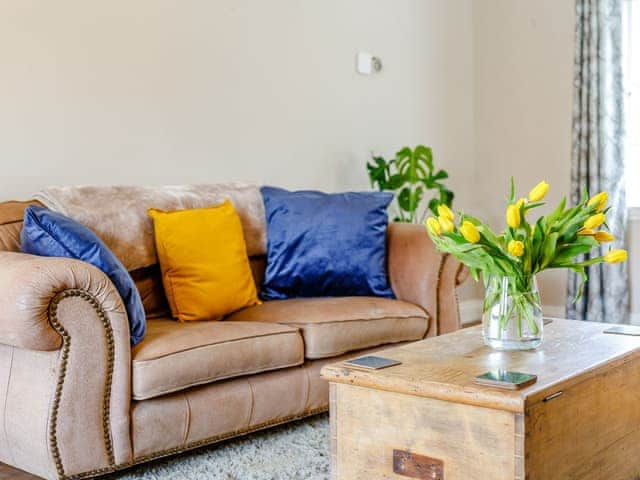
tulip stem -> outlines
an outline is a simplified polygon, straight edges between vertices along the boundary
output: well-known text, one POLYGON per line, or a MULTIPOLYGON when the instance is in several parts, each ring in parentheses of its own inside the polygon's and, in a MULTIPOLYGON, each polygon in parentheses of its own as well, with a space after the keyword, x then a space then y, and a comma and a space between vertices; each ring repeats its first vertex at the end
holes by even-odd
POLYGON ((515 279, 504 277, 494 285, 496 289, 491 293, 489 297, 485 299, 485 310, 490 309, 492 305, 499 303, 499 329, 501 338, 508 334, 507 332, 510 321, 516 322, 513 326, 515 333, 518 337, 523 337, 523 322, 526 322, 530 335, 538 335, 540 332, 540 328, 534 317, 539 304, 539 299, 534 288, 533 280, 525 281, 523 285, 518 285, 515 279))

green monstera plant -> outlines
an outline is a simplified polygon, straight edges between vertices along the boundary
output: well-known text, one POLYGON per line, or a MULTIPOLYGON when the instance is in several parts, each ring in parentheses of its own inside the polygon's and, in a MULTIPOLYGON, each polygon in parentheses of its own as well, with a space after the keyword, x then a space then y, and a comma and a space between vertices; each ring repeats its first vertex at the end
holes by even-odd
POLYGON ((397 200, 398 214, 393 221, 413 223, 421 223, 426 211, 419 212, 422 200, 428 191, 435 190, 436 194, 428 201, 427 209, 437 215, 437 206, 443 204, 450 208, 455 194, 441 182, 448 178, 448 173, 441 169, 434 171, 432 148, 422 145, 417 145, 413 150, 409 147, 405 147, 396 153, 395 158, 387 160, 381 156, 372 155, 372 160, 366 164, 372 187, 376 187, 381 191, 393 191, 397 200))

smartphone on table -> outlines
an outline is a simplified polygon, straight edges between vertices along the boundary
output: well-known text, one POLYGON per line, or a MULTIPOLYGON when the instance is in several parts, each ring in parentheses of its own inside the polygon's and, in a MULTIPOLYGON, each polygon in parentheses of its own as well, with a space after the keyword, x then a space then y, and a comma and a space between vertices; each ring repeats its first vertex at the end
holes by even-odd
POLYGON ((478 384, 513 390, 516 390, 531 385, 537 381, 537 376, 533 374, 503 370, 499 369, 500 370, 490 371, 475 377, 474 382, 478 384))

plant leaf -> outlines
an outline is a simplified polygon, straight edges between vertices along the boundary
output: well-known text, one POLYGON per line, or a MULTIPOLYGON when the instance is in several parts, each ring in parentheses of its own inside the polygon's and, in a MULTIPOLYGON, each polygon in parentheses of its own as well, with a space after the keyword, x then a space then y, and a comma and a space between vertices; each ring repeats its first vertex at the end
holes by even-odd
POLYGON ((448 173, 444 170, 440 169, 442 170, 439 170, 431 177, 435 180, 440 180, 447 179, 448 177, 448 173))
POLYGON ((515 190, 515 183, 513 175, 510 179, 510 187, 509 200, 509 204, 513 204, 515 201, 515 195, 516 197, 515 190))
POLYGON ((542 259, 540 263, 540 269, 543 269, 553 261, 556 251, 556 246, 559 235, 556 231, 547 236, 544 240, 542 248, 542 259))
POLYGON ((410 212, 411 204, 411 191, 408 187, 404 187, 400 192, 397 197, 399 207, 406 212, 410 212))
POLYGON ((386 184, 386 189, 389 190, 396 190, 400 188, 406 183, 406 179, 403 175, 399 174, 393 174, 388 180, 386 184))

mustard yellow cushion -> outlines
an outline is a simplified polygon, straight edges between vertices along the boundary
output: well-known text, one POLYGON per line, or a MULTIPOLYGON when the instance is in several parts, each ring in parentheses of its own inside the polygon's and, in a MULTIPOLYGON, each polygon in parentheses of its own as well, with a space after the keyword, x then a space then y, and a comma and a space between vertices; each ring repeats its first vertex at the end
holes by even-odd
POLYGON ((218 319, 236 310, 259 303, 247 253, 241 222, 232 204, 228 200, 216 207, 167 212, 151 208, 148 213, 154 220, 155 239, 162 275, 164 288, 173 317, 181 321, 189 321, 218 319))

